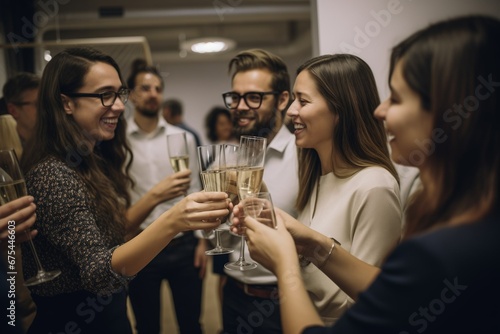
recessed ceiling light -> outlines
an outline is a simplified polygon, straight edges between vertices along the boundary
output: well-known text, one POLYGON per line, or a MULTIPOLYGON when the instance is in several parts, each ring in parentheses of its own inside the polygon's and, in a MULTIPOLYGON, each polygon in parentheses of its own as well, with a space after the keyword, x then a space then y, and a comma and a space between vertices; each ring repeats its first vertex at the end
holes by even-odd
POLYGON ((212 37, 208 37, 206 38, 201 38, 189 40, 185 41, 181 43, 181 49, 191 52, 198 53, 215 53, 227 51, 233 49, 236 45, 235 41, 226 38, 212 37))

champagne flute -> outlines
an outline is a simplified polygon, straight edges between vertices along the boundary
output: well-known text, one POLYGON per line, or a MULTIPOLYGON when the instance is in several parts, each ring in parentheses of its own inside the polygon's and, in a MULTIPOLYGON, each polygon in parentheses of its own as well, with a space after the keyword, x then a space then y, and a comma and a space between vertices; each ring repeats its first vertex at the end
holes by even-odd
MULTIPOLYGON (((228 185, 228 181, 226 177, 225 162, 225 144, 219 145, 211 145, 199 146, 197 149, 200 172, 202 182, 205 191, 212 191, 227 192, 228 185)), ((234 250, 222 246, 220 236, 221 228, 219 227, 214 230, 216 241, 216 246, 212 249, 206 251, 206 255, 216 255, 232 253, 234 250)))
MULTIPOLYGON (((3 205, 20 197, 27 195, 27 191, 25 181, 18 163, 17 157, 13 149, 8 150, 0 150, 0 205, 3 205)), ((26 286, 30 286, 35 285, 52 280, 61 274, 61 270, 57 269, 52 271, 45 271, 42 266, 32 240, 31 237, 30 231, 26 230, 25 232, 28 236, 28 242, 37 266, 37 275, 24 281, 26 286)))
POLYGON ((240 200, 247 195, 259 192, 262 184, 266 149, 267 142, 266 138, 253 136, 241 136, 240 141, 240 148, 238 158, 238 184, 240 200))
POLYGON ((170 162, 175 173, 188 169, 189 169, 189 157, 187 141, 185 132, 178 132, 180 133, 168 134, 167 137, 167 145, 170 162))
MULTIPOLYGON (((224 146, 225 168, 226 172, 227 184, 227 193, 233 205, 237 205, 239 201, 239 191, 237 182, 238 178, 238 158, 239 146, 234 144, 223 144, 224 146)), ((231 223, 229 217, 226 222, 229 226, 231 223)))
MULTIPOLYGON (((267 147, 267 141, 265 137, 247 136, 241 136, 239 149, 237 166, 238 176, 237 182, 240 202, 251 195, 259 192, 261 187, 263 175, 266 149, 267 147)), ((240 255, 237 261, 231 262, 225 264, 225 268, 229 270, 236 270, 243 271, 255 269, 258 265, 254 262, 246 261, 245 256, 245 234, 241 233, 240 255)))
POLYGON ((261 223, 275 229, 277 228, 276 218, 273 204, 270 192, 260 192, 258 193, 248 194, 242 201, 243 211, 245 216, 249 216, 255 219, 261 223))

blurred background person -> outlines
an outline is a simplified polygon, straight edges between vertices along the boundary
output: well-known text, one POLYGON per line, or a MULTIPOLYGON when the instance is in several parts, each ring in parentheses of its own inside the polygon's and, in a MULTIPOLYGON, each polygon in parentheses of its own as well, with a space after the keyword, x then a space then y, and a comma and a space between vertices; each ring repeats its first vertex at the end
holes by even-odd
POLYGON ((184 122, 184 113, 183 106, 182 102, 176 99, 169 99, 163 102, 162 109, 162 113, 165 120, 170 124, 174 125, 183 129, 187 131, 193 135, 196 141, 196 146, 201 146, 202 144, 198 133, 184 122))
POLYGON ((237 139, 233 133, 233 128, 231 119, 231 115, 227 108, 225 107, 216 106, 211 109, 207 115, 205 119, 205 124, 206 134, 211 143, 217 144, 218 143, 238 143, 237 139))
POLYGON ((2 115, 6 115, 8 114, 7 107, 5 100, 5 99, 6 98, 2 97, 0 99, 0 116, 2 115))
MULTIPOLYGON (((19 160, 22 158, 23 148, 33 135, 37 117, 37 107, 40 79, 37 75, 26 72, 20 72, 8 80, 3 87, 3 100, 1 103, 7 114, 0 115, 0 149, 14 149, 19 160)), ((27 330, 31 324, 36 314, 36 306, 31 297, 30 292, 24 283, 22 264, 22 250, 19 244, 16 248, 16 297, 18 304, 18 310, 17 314, 22 323, 23 330, 27 330)))
POLYGON ((17 131, 23 146, 31 137, 33 133, 37 117, 37 107, 40 78, 34 74, 25 72, 21 72, 8 80, 3 87, 3 96, 5 100, 8 113, 13 116, 17 123, 17 131))
MULTIPOLYGON (((201 190, 197 159, 195 139, 190 133, 186 133, 189 155, 189 170, 175 173, 170 163, 167 146, 167 135, 186 131, 165 121, 161 115, 161 104, 164 86, 164 81, 156 67, 147 65, 144 60, 138 59, 133 64, 127 83, 131 90, 130 99, 134 106, 133 115, 128 121, 127 136, 134 158, 130 167, 130 175, 135 184, 130 188, 131 200, 134 205, 127 212, 128 220, 140 223, 139 235, 164 212, 174 206, 187 194, 201 190)), ((160 329, 161 294, 160 290, 162 281, 167 280, 170 288, 180 333, 201 333, 200 319, 202 296, 202 286, 207 259, 205 252, 207 241, 192 232, 185 232, 177 235, 136 277, 129 285, 129 294, 136 321, 137 333, 158 333, 160 329)))
POLYGON ((9 114, 2 114, 0 117, 0 149, 14 149, 19 160, 23 151, 21 142, 18 133, 16 129, 17 123, 13 117, 9 114))

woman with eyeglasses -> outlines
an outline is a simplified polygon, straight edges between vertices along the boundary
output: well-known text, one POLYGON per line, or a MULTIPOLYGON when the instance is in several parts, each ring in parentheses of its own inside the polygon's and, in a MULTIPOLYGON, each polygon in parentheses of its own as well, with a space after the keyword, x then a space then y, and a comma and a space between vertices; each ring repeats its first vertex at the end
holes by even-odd
POLYGON ((499 19, 482 16, 470 16, 439 22, 413 34, 397 45, 392 52, 390 78, 391 96, 374 111, 375 117, 385 121, 394 160, 403 163, 418 165, 423 186, 414 196, 407 211, 407 223, 402 243, 391 252, 380 269, 354 258, 328 238, 289 219, 279 219, 278 230, 273 230, 249 218, 245 219, 250 250, 253 257, 277 274, 280 289, 282 318, 285 333, 489 333, 500 333, 499 317, 500 245, 500 173, 500 134, 498 130, 500 99, 500 23, 499 19), (323 255, 321 270, 358 302, 332 327, 325 329, 304 288, 298 262, 292 254, 300 246, 314 262, 318 263, 311 252, 316 246, 323 255), (434 149, 426 155, 421 151, 423 142, 434 149), (416 154, 424 156, 423 160, 411 159, 416 154))
MULTIPOLYGON (((23 155, 22 163, 29 193, 38 204, 35 227, 39 234, 33 241, 46 270, 59 268, 63 273, 52 281, 30 287, 33 299, 37 306, 37 314, 29 333, 67 332, 92 333, 131 333, 126 306, 126 284, 181 231, 214 228, 218 224, 216 219, 229 213, 225 193, 192 193, 162 215, 141 234, 125 243, 123 238, 128 231, 137 228, 125 219, 126 210, 130 203, 127 187, 131 181, 127 173, 126 155, 131 153, 125 139, 124 105, 128 97, 118 66, 112 58, 92 48, 70 48, 56 55, 46 66, 41 80, 36 134, 23 155)), ((25 276, 30 277, 36 274, 36 264, 28 249, 23 258, 25 276)))

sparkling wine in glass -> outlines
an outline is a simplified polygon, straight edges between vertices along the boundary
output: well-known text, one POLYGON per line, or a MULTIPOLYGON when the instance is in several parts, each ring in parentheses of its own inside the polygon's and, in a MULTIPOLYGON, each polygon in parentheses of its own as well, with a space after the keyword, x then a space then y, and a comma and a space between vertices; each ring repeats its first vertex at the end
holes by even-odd
MULTIPOLYGON (((211 145, 199 146, 197 149, 201 178, 203 185, 205 191, 227 192, 228 188, 228 180, 226 171, 225 156, 225 144, 221 144, 219 145, 211 145)), ((220 234, 222 230, 220 226, 214 230, 216 241, 216 246, 212 249, 206 251, 206 255, 216 255, 232 253, 233 249, 223 247, 221 243, 220 234)))
MULTIPOLYGON (((227 184, 227 193, 233 205, 237 205, 239 201, 238 177, 238 166, 237 168, 238 159, 239 145, 231 144, 224 144, 224 149, 225 165, 227 184)), ((226 222, 229 226, 231 223, 229 217, 226 222)))
MULTIPOLYGON (((238 173, 237 183, 239 199, 241 201, 250 196, 259 192, 262 184, 266 149, 267 149, 267 141, 265 137, 247 136, 241 136, 238 155, 237 169, 238 173)), ((258 264, 245 260, 245 235, 241 232, 240 257, 234 262, 225 263, 225 268, 229 270, 236 270, 243 271, 255 269, 258 264)))
MULTIPOLYGON (((27 195, 27 191, 25 181, 23 176, 14 150, 0 150, 0 205, 3 205, 13 200, 27 195)), ((25 232, 28 236, 28 242, 37 266, 37 275, 24 281, 26 286, 32 286, 52 280, 61 274, 61 270, 57 269, 52 271, 45 271, 41 264, 36 250, 32 241, 30 231, 26 230, 25 232)))
POLYGON ((255 219, 259 222, 268 226, 275 229, 277 228, 276 217, 272 200, 270 192, 260 192, 258 193, 248 194, 242 201, 243 211, 245 216, 249 216, 255 219))
POLYGON ((167 134, 167 143, 169 158, 172 167, 175 173, 184 170, 189 169, 189 157, 187 141, 185 132, 179 132, 181 133, 167 134))

